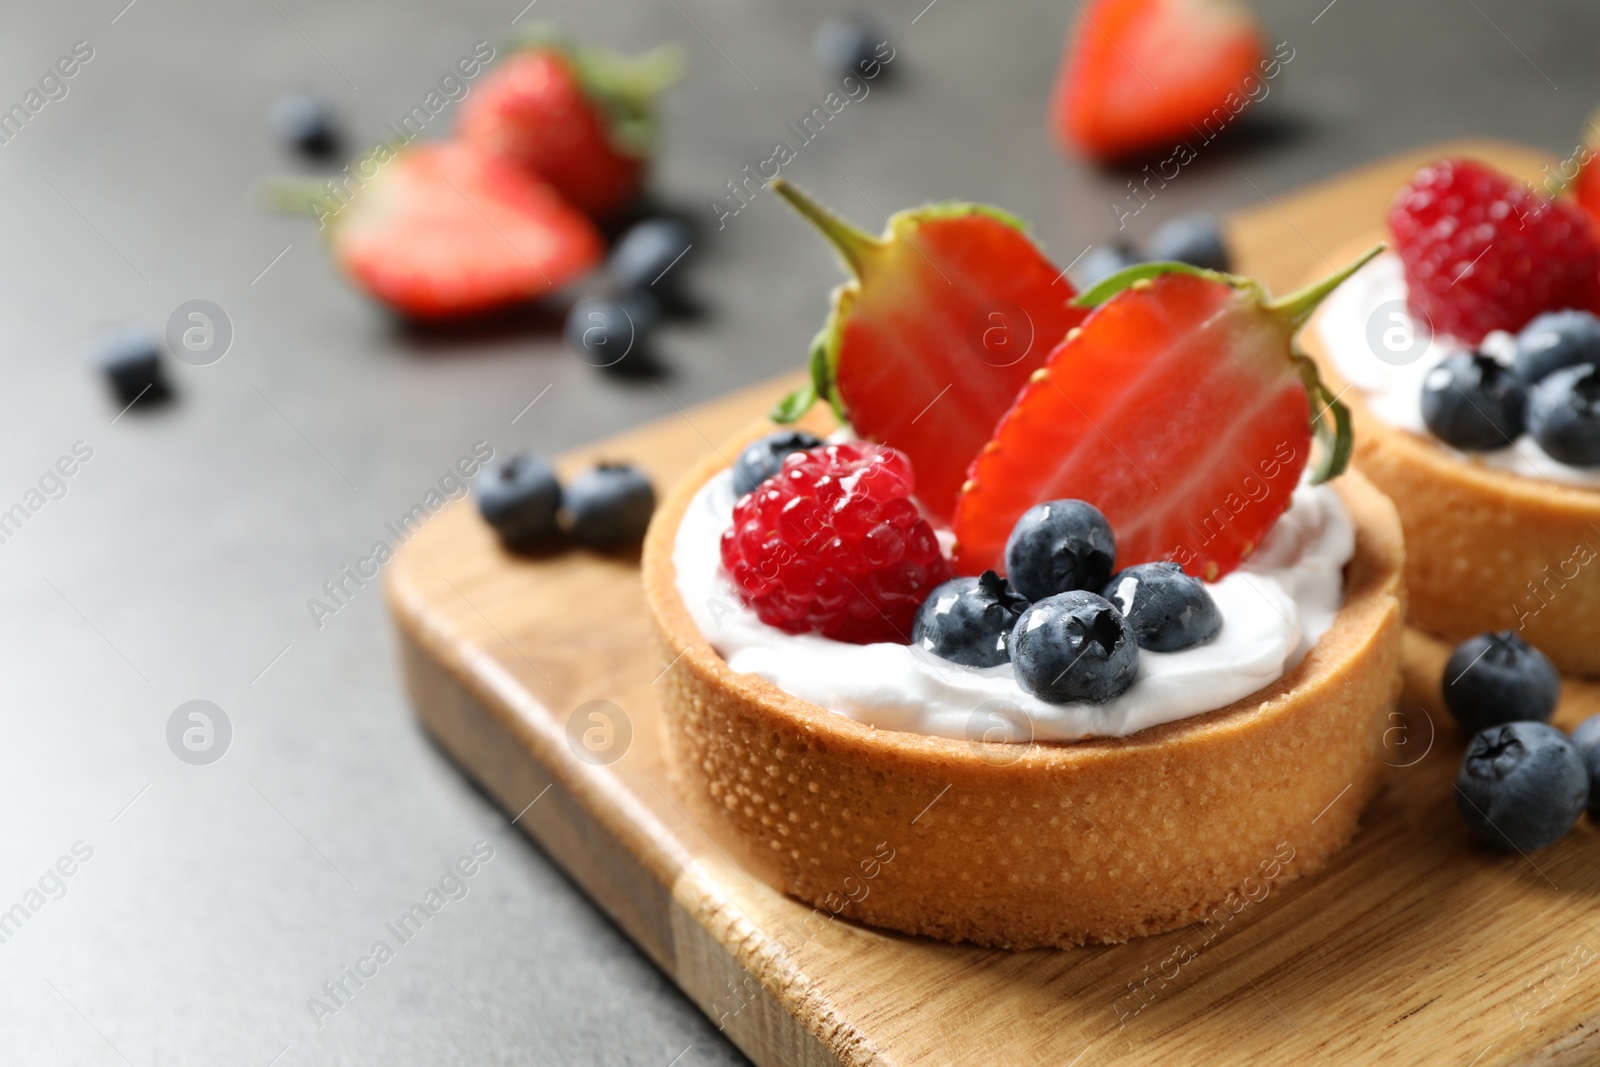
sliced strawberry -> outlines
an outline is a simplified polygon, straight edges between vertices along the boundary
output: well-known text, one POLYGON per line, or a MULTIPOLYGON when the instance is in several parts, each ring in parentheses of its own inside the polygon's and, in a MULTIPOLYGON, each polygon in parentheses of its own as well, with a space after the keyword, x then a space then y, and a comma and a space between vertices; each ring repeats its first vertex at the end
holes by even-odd
POLYGON ((1326 446, 1318 479, 1341 471, 1349 453, 1348 416, 1319 380, 1314 365, 1292 347, 1294 335, 1322 299, 1379 249, 1356 264, 1315 286, 1272 304, 1254 281, 1173 264, 1156 264, 1127 269, 1084 295, 1083 302, 1106 301, 1051 353, 1045 367, 1035 373, 973 464, 955 511, 956 570, 965 575, 1003 567, 1004 545, 1017 519, 1036 502, 1067 498, 1086 500, 1102 510, 1116 534, 1118 567, 1159 560, 1174 560, 1192 574, 1212 581, 1235 568, 1258 545, 1287 506, 1311 453, 1314 399, 1326 446))
POLYGON ((377 165, 377 174, 327 218, 334 258, 352 279, 373 296, 411 318, 437 318, 469 314, 536 297, 579 276, 597 263, 603 251, 602 239, 591 222, 563 202, 555 192, 507 162, 460 143, 449 142, 409 147, 377 165))
POLYGON ((835 291, 833 313, 813 345, 811 382, 782 403, 774 417, 792 422, 818 398, 826 398, 861 437, 894 447, 909 456, 916 471, 921 502, 939 518, 949 519, 967 468, 1021 388, 1058 339, 1087 314, 1071 304, 1076 291, 1022 230, 1021 222, 993 208, 967 203, 940 203, 895 214, 882 238, 874 238, 838 219, 781 178, 771 184, 831 241, 855 277, 835 291))
POLYGON ((1059 140, 1095 158, 1110 159, 1153 148, 1171 149, 1175 141, 1208 140, 1230 123, 1249 101, 1251 90, 1245 80, 1262 77, 1263 35, 1249 11, 1231 0, 1096 0, 1086 5, 1059 73, 1052 101, 1053 122, 1059 140))

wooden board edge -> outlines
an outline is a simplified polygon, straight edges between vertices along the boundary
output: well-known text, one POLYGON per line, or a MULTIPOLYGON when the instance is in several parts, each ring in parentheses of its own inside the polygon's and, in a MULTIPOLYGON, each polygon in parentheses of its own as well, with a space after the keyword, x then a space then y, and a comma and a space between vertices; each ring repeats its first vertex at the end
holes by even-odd
MULTIPOLYGON (((756 952, 768 957, 764 980, 713 933, 704 915, 697 917, 680 898, 707 900, 690 865, 677 885, 669 887, 589 812, 583 802, 505 726, 505 719, 488 708, 402 626, 397 626, 401 670, 418 722, 464 775, 476 783, 565 874, 747 1055, 757 1063, 819 1067, 880 1062, 875 1051, 862 1048, 860 1034, 832 1034, 867 1055, 840 1060, 801 1019, 844 1027, 843 1017, 819 1003, 802 975, 782 966, 782 952, 756 952)), ((766 939, 753 929, 735 943, 749 950, 766 939)))

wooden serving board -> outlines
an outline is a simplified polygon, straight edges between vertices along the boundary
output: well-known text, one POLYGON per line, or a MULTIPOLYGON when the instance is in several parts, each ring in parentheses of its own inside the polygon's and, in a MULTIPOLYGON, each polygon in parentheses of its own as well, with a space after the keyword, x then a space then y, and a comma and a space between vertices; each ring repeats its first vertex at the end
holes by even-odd
MULTIPOLYGON (((533 560, 505 555, 468 502, 448 508, 419 532, 388 567, 388 596, 398 627, 404 672, 418 716, 440 745, 540 844, 755 1062, 763 1065, 902 1064, 1361 1062, 1472 1064, 1600 1062, 1600 837, 1586 819, 1563 842, 1529 857, 1495 855, 1475 845, 1455 813, 1451 785, 1463 747, 1437 697, 1446 648, 1413 633, 1407 640, 1407 693, 1389 736, 1392 773, 1353 843, 1317 878, 1280 883, 1218 928, 1192 928, 1119 946, 1015 953, 936 943, 813 916, 735 862, 736 850, 690 821, 663 768, 654 683, 661 668, 649 652, 637 557, 572 551, 533 560)), ((1300 283, 1339 244, 1379 223, 1392 193, 1418 164, 1444 154, 1471 154, 1532 179, 1548 159, 1504 143, 1440 145, 1376 164, 1235 216, 1229 226, 1242 269, 1280 293, 1300 283)), ((666 487, 712 446, 762 414, 791 380, 745 390, 564 457, 568 470, 603 456, 635 459, 666 487)), ((1600 708, 1600 687, 1570 682, 1557 721, 1568 727, 1600 708)))

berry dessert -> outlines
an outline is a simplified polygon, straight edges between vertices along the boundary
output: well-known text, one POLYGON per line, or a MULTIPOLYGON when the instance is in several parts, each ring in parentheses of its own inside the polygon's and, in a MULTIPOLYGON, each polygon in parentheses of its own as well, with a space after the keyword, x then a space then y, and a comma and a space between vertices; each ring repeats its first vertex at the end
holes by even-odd
POLYGON ((777 404, 774 419, 712 454, 668 495, 645 537, 644 582, 661 648, 666 759, 688 802, 747 848, 746 860, 800 900, 823 903, 879 841, 901 856, 845 914, 901 931, 1015 948, 1120 941, 1198 921, 1285 838, 1296 842, 1296 875, 1316 869, 1348 839, 1377 784, 1383 719, 1399 690, 1401 538, 1393 507, 1357 475, 1339 476, 1350 451, 1349 420, 1293 338, 1317 304, 1356 267, 1276 301, 1251 280, 1174 262, 1137 265, 1078 295, 1009 215, 973 204, 939 204, 896 214, 881 238, 857 231, 787 184, 780 192, 823 233, 851 271, 813 348, 807 381, 777 404))
POLYGON ((1405 529, 1409 621, 1417 628, 1453 643, 1485 631, 1514 630, 1567 672, 1600 674, 1600 568, 1590 566, 1600 548, 1600 318, 1600 230, 1574 202, 1550 197, 1472 160, 1446 159, 1423 167, 1396 196, 1388 217, 1396 251, 1374 260, 1326 302, 1306 342, 1351 410, 1356 428, 1356 466, 1395 501, 1405 529))

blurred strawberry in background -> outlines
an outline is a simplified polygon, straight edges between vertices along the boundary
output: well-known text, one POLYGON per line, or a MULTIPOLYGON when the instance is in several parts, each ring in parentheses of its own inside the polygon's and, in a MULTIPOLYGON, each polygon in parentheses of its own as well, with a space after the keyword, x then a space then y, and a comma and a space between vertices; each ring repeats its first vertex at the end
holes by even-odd
POLYGON ((446 142, 405 147, 328 225, 329 243, 336 262, 356 285, 410 319, 438 319, 469 315, 543 296, 587 272, 599 262, 605 246, 592 223, 547 186, 509 163, 468 144, 446 142))
POLYGON ((1584 144, 1578 151, 1577 155, 1580 165, 1573 183, 1573 191, 1583 211, 1600 227, 1600 112, 1596 112, 1590 119, 1585 129, 1584 144))
POLYGON ((1078 9, 1082 14, 1072 32, 1053 94, 1051 123, 1060 143, 1097 160, 1109 161, 1156 149, 1171 148, 1174 141, 1215 136, 1208 132, 1238 114, 1247 98, 1246 79, 1260 76, 1264 50, 1263 36, 1251 12, 1231 0, 1092 0, 1078 9))
POLYGON ((569 45, 543 35, 502 61, 462 105, 457 125, 457 137, 487 152, 502 157, 549 184, 574 205, 596 219, 613 217, 637 197, 647 171, 654 138, 654 96, 680 76, 684 62, 677 48, 660 47, 638 57, 627 57, 609 50, 569 45))

